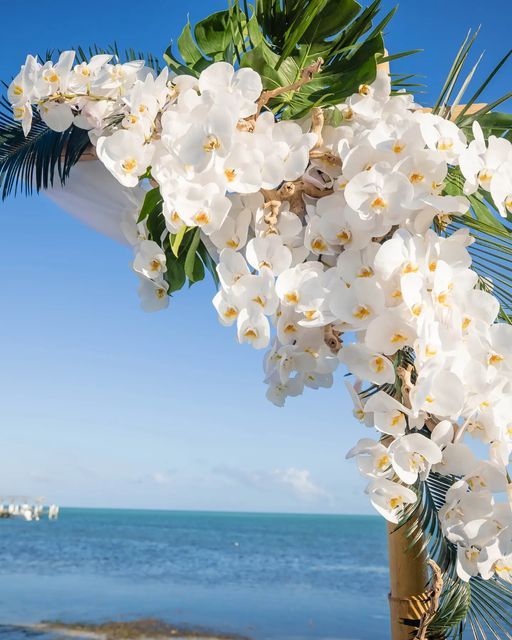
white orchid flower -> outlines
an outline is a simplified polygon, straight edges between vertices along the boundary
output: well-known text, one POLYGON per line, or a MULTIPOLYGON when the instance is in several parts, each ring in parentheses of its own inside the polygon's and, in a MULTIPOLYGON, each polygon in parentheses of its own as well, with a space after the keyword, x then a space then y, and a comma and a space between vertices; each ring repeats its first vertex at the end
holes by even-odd
POLYGON ((275 345, 266 359, 266 368, 267 376, 271 376, 276 373, 282 385, 285 384, 294 373, 304 374, 304 381, 307 375, 314 372, 316 367, 316 362, 314 356, 307 352, 302 351, 294 345, 287 345, 281 346, 275 345))
POLYGON ((136 272, 141 274, 147 278, 154 280, 160 279, 162 275, 167 270, 165 254, 158 243, 148 240, 143 240, 138 246, 136 255, 133 263, 133 267, 136 272))
POLYGON ((311 279, 317 279, 319 284, 321 281, 320 275, 323 271, 322 267, 320 263, 305 263, 305 264, 285 270, 278 277, 276 281, 276 292, 283 305, 296 307, 301 301, 301 290, 305 283, 311 279))
POLYGON ((269 273, 265 271, 258 275, 245 275, 241 277, 234 283, 230 289, 240 302, 240 305, 247 309, 252 316, 261 313, 269 316, 274 314, 277 310, 279 304, 279 300, 275 290, 273 276, 269 273))
POLYGON ((360 85, 357 93, 350 97, 348 103, 350 107, 356 114, 369 119, 378 118, 382 111, 383 105, 389 100, 390 90, 390 77, 386 70, 378 70, 376 78, 374 82, 368 85, 364 84, 360 85))
POLYGON ((205 113, 201 108, 194 119, 194 111, 190 114, 191 125, 185 133, 172 143, 173 148, 181 162, 185 165, 191 165, 197 171, 202 171, 207 168, 219 158, 225 158, 229 153, 233 144, 233 139, 236 128, 236 117, 231 109, 216 105, 212 105, 205 113))
POLYGON ((234 144, 229 154, 219 162, 226 181, 226 187, 228 191, 244 194, 249 194, 257 192, 263 186, 262 170, 265 160, 264 154, 261 150, 251 148, 250 144, 234 144))
POLYGON ((283 243, 282 239, 278 236, 272 235, 273 236, 260 237, 251 239, 247 244, 246 251, 246 257, 248 262, 255 270, 260 271, 267 269, 277 276, 290 267, 292 259, 292 255, 289 249, 283 243))
POLYGON ((143 136, 124 130, 119 130, 110 136, 101 136, 97 142, 96 147, 97 155, 106 167, 123 186, 133 187, 138 184, 140 176, 144 174, 151 162, 153 151, 152 145, 146 144, 143 136))
POLYGON ((201 93, 207 92, 209 94, 213 95, 214 99, 222 103, 226 95, 233 95, 240 99, 240 105, 239 110, 241 119, 253 115, 256 110, 256 103, 263 89, 260 75, 250 68, 243 68, 235 71, 232 65, 225 62, 217 62, 212 64, 202 71, 198 80, 198 86, 201 93))
POLYGON ((105 65, 111 61, 113 56, 106 54, 99 54, 91 57, 89 61, 84 61, 74 66, 68 82, 68 89, 75 92, 83 92, 89 90, 92 83, 104 65, 105 65))
POLYGON ((389 231, 393 225, 404 221, 409 215, 414 193, 412 185, 405 176, 393 171, 390 166, 380 162, 370 170, 357 174, 347 185, 344 192, 347 203, 352 209, 358 212, 361 225, 370 227, 374 236, 383 235, 389 231))
POLYGON ((486 491, 490 491, 494 493, 506 491, 507 485, 506 470, 500 465, 493 461, 484 460, 479 462, 476 468, 475 468, 463 478, 473 492, 486 491))
POLYGON ((236 251, 243 248, 246 244, 252 217, 252 213, 249 209, 234 203, 233 198, 231 198, 232 205, 227 216, 218 230, 210 234, 210 239, 220 252, 225 248, 229 248, 236 251))
POLYGON ((418 113, 416 116, 419 122, 422 135, 425 142, 429 148, 436 151, 450 164, 457 165, 460 154, 466 149, 466 139, 464 133, 458 128, 456 124, 437 115, 429 113, 418 113))
MULTIPOLYGON (((394 383, 395 379, 395 371, 392 363, 388 358, 378 353, 373 352, 363 344, 353 343, 345 345, 339 352, 338 355, 339 360, 348 368, 349 372, 362 379, 368 380, 374 384, 380 385, 394 383)), ((368 411, 371 409, 364 408, 368 411)))
POLYGON ((37 78, 35 85, 35 92, 40 98, 44 98, 66 90, 70 79, 71 71, 75 57, 75 51, 63 51, 60 55, 58 60, 55 64, 51 61, 47 61, 38 69, 37 78))
POLYGON ((228 290, 242 277, 250 274, 249 266, 243 256, 239 253, 230 248, 226 248, 221 251, 219 258, 219 262, 216 269, 223 288, 228 290))
POLYGON ((220 289, 214 297, 212 302, 218 314, 219 321, 225 326, 231 326, 236 320, 240 312, 243 307, 237 295, 232 290, 228 291, 220 289))
POLYGON ((237 333, 240 344, 248 343, 256 349, 261 349, 267 347, 270 339, 270 328, 268 319, 262 313, 250 314, 245 308, 240 311, 237 320, 237 333))
POLYGON ((410 504, 414 504, 418 498, 415 492, 408 488, 398 483, 389 480, 385 478, 379 478, 370 482, 366 491, 374 508, 388 521, 397 524, 403 516, 406 506, 410 504))
POLYGON ((357 280, 349 287, 342 283, 330 292, 328 301, 331 312, 338 320, 348 325, 355 330, 366 328, 373 321, 380 318, 385 306, 385 300, 384 293, 375 279, 369 278, 362 278, 357 280))
POLYGON ((441 450, 437 444, 425 436, 418 433, 414 433, 399 437, 389 446, 389 452, 392 462, 393 468, 400 479, 407 484, 414 484, 418 478, 424 481, 429 474, 432 465, 438 463, 442 460, 442 454, 441 450))
MULTIPOLYGON (((293 181, 299 179, 304 173, 309 161, 309 151, 317 143, 317 138, 316 134, 310 133, 304 133, 298 124, 290 121, 284 120, 276 123, 272 129, 272 137, 270 150, 272 154, 278 157, 281 164, 279 174, 271 177, 269 176, 271 183, 275 184, 277 176, 279 176, 278 184, 282 181, 293 181)), ((269 163, 268 171, 272 170, 269 163)))
POLYGON ((512 550, 509 545, 504 545, 501 540, 495 539, 484 547, 479 554, 477 564, 478 572, 485 581, 495 576, 507 582, 512 583, 512 550))
POLYGON ((506 217, 510 214, 512 214, 512 166, 509 164, 505 164, 493 174, 490 184, 490 190, 493 201, 501 216, 506 217))
POLYGON ((451 418, 456 419, 462 410, 464 403, 464 387, 460 379, 456 374, 449 371, 441 371, 437 370, 433 367, 428 368, 424 367, 417 379, 416 383, 411 392, 411 402, 414 413, 422 412, 431 413, 444 418, 451 418))
POLYGON ((408 426, 411 428, 419 425, 412 418, 410 410, 401 403, 383 391, 379 391, 368 398, 364 408, 365 413, 372 414, 372 424, 378 431, 392 436, 398 438, 404 435, 408 426))
POLYGON ((442 460, 438 463, 433 465, 432 470, 443 475, 465 475, 475 468, 477 461, 476 457, 469 446, 461 442, 455 442, 455 430, 452 422, 448 420, 442 420, 434 428, 431 435, 431 440, 437 444, 442 451, 442 460))
POLYGON ((346 455, 347 459, 355 457, 359 471, 364 477, 372 478, 391 477, 393 474, 393 469, 387 447, 377 441, 367 438, 362 438, 346 455))
POLYGON ((141 306, 144 311, 149 312, 153 312, 162 310, 168 307, 169 303, 168 288, 168 284, 163 279, 153 280, 145 277, 141 277, 138 293, 141 300, 141 306))
POLYGON ((463 191, 467 194, 475 193, 480 188, 490 191, 493 176, 501 167, 512 160, 512 146, 507 139, 490 136, 487 147, 480 124, 475 120, 473 127, 474 140, 469 145, 467 149, 460 154, 459 165, 462 173, 466 180, 463 191))
POLYGON ((415 331, 401 316, 399 311, 389 309, 382 312, 378 317, 371 321, 366 330, 365 337, 365 342, 368 347, 373 350, 388 355, 392 355, 405 346, 412 346, 415 336, 415 331))
POLYGON ((299 395, 303 392, 304 386, 303 379, 299 376, 291 378, 284 384, 277 382, 270 385, 266 393, 266 398, 278 407, 283 407, 287 397, 295 397, 299 395))
POLYGON ((10 103, 15 107, 23 106, 30 102, 34 98, 35 90, 35 83, 41 66, 36 57, 31 55, 27 55, 25 62, 21 67, 20 71, 11 82, 7 90, 7 97, 10 103))
POLYGON ((33 109, 31 104, 29 100, 23 104, 19 104, 13 107, 13 116, 14 120, 20 122, 25 136, 29 136, 28 135, 31 129, 33 118, 33 109))

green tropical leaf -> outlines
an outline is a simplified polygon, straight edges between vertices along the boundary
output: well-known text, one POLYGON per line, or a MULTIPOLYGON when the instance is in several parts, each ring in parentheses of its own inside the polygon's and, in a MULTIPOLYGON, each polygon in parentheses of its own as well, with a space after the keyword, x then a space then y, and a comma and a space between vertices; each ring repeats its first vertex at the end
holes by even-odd
POLYGON ((166 252, 166 256, 167 270, 164 277, 169 286, 169 293, 172 293, 181 289, 184 285, 186 281, 186 278, 183 260, 177 259, 172 252, 166 252))
POLYGON ((160 210, 162 202, 162 198, 158 187, 150 190, 146 193, 138 218, 137 223, 144 221, 153 210, 157 208, 160 210))
MULTIPOLYGON (((200 229, 196 227, 191 234, 192 238, 188 247, 184 264, 185 274, 191 283, 195 282, 198 271, 196 266, 197 258, 196 254, 200 241, 200 229)), ((203 270, 203 276, 204 278, 204 268, 203 270)), ((198 280, 203 278, 197 278, 198 280)))
POLYGON ((171 244, 171 249, 175 257, 178 258, 181 245, 186 234, 189 229, 186 225, 183 224, 179 231, 172 237, 171 244))
POLYGON ((228 49, 229 45, 234 43, 240 48, 243 38, 243 31, 245 19, 242 21, 235 20, 233 14, 229 11, 221 11, 210 15, 205 19, 196 24, 194 31, 195 39, 201 50, 205 54, 213 60, 223 60, 225 53, 228 49))

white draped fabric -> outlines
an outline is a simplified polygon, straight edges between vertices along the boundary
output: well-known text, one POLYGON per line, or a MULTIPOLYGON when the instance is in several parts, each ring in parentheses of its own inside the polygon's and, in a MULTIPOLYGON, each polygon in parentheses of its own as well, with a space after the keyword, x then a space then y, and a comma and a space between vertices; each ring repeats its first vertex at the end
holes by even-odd
POLYGON ((145 192, 142 187, 130 188, 123 187, 108 171, 99 160, 91 160, 77 163, 71 170, 69 177, 63 187, 56 179, 54 186, 43 192, 47 196, 66 212, 97 231, 123 244, 129 244, 123 231, 124 222, 131 213, 135 217, 142 204, 145 192))

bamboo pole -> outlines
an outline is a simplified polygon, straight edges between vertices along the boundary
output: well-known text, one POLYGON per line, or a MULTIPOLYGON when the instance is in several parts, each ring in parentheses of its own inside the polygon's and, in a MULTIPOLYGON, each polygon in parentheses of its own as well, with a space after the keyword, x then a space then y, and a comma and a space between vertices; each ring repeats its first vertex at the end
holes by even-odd
POLYGON ((426 550, 421 550, 421 540, 410 549, 410 540, 406 535, 406 527, 397 528, 393 525, 388 525, 388 543, 390 586, 389 602, 390 612, 391 636, 392 640, 411 640, 413 629, 410 625, 404 624, 403 620, 419 620, 428 610, 429 599, 426 592, 429 578, 426 550))

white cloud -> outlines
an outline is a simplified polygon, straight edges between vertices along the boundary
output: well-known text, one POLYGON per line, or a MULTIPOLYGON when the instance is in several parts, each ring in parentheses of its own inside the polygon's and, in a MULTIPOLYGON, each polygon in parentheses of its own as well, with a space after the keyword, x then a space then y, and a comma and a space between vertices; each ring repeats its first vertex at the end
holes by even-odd
POLYGON ((171 475, 169 473, 162 471, 156 471, 151 474, 151 478, 153 482, 159 485, 169 485, 172 481, 171 475))
POLYGON ((274 491, 278 488, 284 489, 302 500, 309 501, 313 501, 323 499, 329 499, 331 496, 321 487, 313 481, 310 471, 306 469, 297 469, 293 467, 285 469, 275 469, 271 471, 251 470, 247 470, 229 466, 224 465, 213 468, 213 473, 224 477, 249 488, 264 492, 274 491))
POLYGON ((302 498, 308 500, 328 497, 328 493, 322 488, 313 482, 310 471, 306 469, 297 469, 292 467, 284 470, 277 469, 272 472, 273 477, 279 482, 288 487, 297 495, 302 498))

